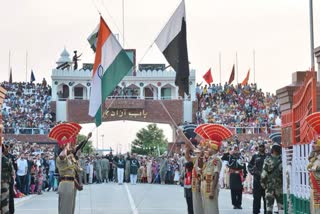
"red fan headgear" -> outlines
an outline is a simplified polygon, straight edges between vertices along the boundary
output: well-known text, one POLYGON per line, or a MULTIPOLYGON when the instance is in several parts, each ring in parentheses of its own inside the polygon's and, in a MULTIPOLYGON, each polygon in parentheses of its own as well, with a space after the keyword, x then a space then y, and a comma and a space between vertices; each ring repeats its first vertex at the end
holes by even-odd
POLYGON ((49 134, 49 138, 56 140, 57 140, 58 143, 60 147, 61 146, 68 143, 74 143, 76 142, 76 138, 80 131, 82 127, 79 124, 71 122, 69 123, 64 123, 56 125, 50 132, 49 134))

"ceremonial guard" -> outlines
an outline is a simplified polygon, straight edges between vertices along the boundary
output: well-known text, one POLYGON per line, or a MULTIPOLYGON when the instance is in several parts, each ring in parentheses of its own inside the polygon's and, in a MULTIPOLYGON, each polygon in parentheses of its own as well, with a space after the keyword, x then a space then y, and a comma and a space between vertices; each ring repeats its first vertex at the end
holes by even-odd
POLYGON ((7 154, 7 148, 3 143, 2 146, 2 150, 4 154, 1 159, 1 211, 0 213, 3 214, 9 214, 14 212, 10 212, 9 207, 9 200, 10 196, 9 191, 10 184, 12 181, 12 176, 14 173, 13 165, 11 161, 5 154, 7 154))
POLYGON ((230 183, 230 188, 231 192, 232 204, 234 209, 242 209, 242 201, 243 181, 244 181, 247 174, 246 167, 244 160, 239 151, 239 149, 237 145, 235 145, 232 154, 225 154, 222 158, 222 160, 228 160, 228 164, 226 165, 229 167, 230 179, 229 177, 230 183))
POLYGON ((311 195, 310 199, 311 209, 311 213, 320 214, 320 194, 319 196, 320 190, 320 139, 318 139, 313 145, 312 151, 309 157, 310 164, 307 167, 309 173, 311 188, 311 195))
POLYGON ((205 150, 207 145, 206 142, 201 142, 198 147, 199 149, 194 150, 196 156, 191 158, 190 156, 190 152, 188 150, 186 153, 186 157, 188 161, 193 161, 194 165, 192 172, 192 191, 193 209, 195 214, 202 214, 204 213, 203 204, 201 193, 201 180, 202 170, 204 163, 205 158, 203 150, 205 150))
POLYGON ((282 166, 281 147, 278 143, 274 143, 271 149, 271 155, 267 157, 266 158, 263 165, 263 169, 261 175, 261 186, 265 189, 265 193, 267 210, 266 214, 272 214, 273 212, 273 207, 275 198, 277 203, 278 209, 279 211, 283 211, 283 180, 282 171, 283 173, 282 166))
POLYGON ((203 167, 202 172, 201 193, 202 197, 204 214, 211 214, 213 213, 218 214, 219 212, 218 202, 219 186, 218 184, 219 180, 219 176, 222 166, 222 162, 220 158, 218 156, 218 152, 220 148, 220 143, 215 141, 210 141, 207 146, 208 150, 207 152, 209 156, 203 167))
POLYGON ((79 154, 91 136, 91 133, 89 133, 88 138, 82 142, 76 147, 74 147, 78 133, 80 132, 81 126, 75 123, 64 123, 56 126, 49 132, 49 137, 58 141, 58 144, 62 150, 56 159, 56 165, 58 169, 59 175, 59 185, 58 189, 59 199, 59 214, 74 214, 75 208, 76 190, 82 190, 82 186, 78 183, 79 179, 78 175, 82 170, 77 159, 79 159, 79 154))
POLYGON ((259 142, 259 149, 258 153, 254 154, 251 159, 248 165, 248 171, 252 174, 254 178, 253 183, 253 214, 259 214, 260 212, 261 202, 261 198, 263 199, 264 209, 265 214, 266 212, 266 208, 265 191, 261 186, 261 175, 263 167, 263 164, 266 157, 265 150, 265 146, 263 142, 259 142))

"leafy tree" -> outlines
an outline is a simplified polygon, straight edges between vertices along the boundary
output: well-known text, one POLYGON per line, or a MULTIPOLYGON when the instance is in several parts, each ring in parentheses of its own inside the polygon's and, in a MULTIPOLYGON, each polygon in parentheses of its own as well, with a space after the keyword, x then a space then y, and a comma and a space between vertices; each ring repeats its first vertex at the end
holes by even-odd
MULTIPOLYGON (((84 147, 82 151, 83 154, 92 154, 94 151, 92 144, 92 141, 89 140, 84 147)), ((87 138, 87 136, 80 134, 77 137, 77 144, 81 143, 81 142, 87 138)))
POLYGON ((163 130, 158 128, 156 124, 151 124, 146 127, 147 128, 143 128, 136 134, 136 138, 132 143, 132 147, 131 151, 132 153, 136 153, 142 155, 148 155, 157 156, 160 151, 160 154, 167 150, 167 140, 163 134, 163 130))

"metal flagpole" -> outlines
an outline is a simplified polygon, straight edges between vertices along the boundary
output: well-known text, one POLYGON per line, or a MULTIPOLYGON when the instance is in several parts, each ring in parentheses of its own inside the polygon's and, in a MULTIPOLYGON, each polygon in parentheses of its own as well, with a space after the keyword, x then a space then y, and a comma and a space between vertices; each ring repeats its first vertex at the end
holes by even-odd
POLYGON ((237 86, 239 84, 238 77, 238 56, 236 51, 236 68, 237 82, 237 86))
POLYGON ((123 49, 125 46, 125 22, 124 7, 124 0, 122 0, 122 8, 123 22, 123 49))
POLYGON ((221 83, 221 52, 219 52, 219 67, 220 81, 220 85, 221 83))
POLYGON ((9 49, 9 70, 8 68, 9 74, 9 79, 10 79, 11 65, 11 52, 9 49))
MULTIPOLYGON (((311 69, 314 69, 315 68, 314 51, 314 38, 313 21, 313 0, 309 0, 309 11, 310 15, 309 13, 310 19, 310 42, 311 48, 310 46, 311 50, 311 69)), ((320 79, 320 75, 318 71, 318 80, 320 79)))
POLYGON ((255 78, 255 71, 256 73, 255 66, 255 50, 253 50, 253 67, 254 81, 254 85, 256 83, 255 78))
POLYGON ((28 81, 28 75, 27 77, 28 74, 28 70, 27 72, 28 68, 28 51, 26 51, 26 84, 28 81))

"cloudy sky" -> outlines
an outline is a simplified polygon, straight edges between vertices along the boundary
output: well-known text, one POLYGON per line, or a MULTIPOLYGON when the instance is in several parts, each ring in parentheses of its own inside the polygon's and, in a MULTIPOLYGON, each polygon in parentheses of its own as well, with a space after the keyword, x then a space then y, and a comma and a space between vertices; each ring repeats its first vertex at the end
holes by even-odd
MULTIPOLYGON (((309 16, 308 0, 292 0, 197 0, 186 0, 189 58, 192 68, 196 69, 197 82, 201 82, 203 74, 212 66, 214 82, 219 82, 219 51, 222 56, 222 83, 228 80, 232 65, 235 61, 235 53, 238 52, 239 83, 243 80, 249 67, 253 71, 253 49, 256 53, 256 81, 263 90, 273 92, 291 82, 291 73, 298 70, 306 70, 310 67, 309 16)), ((26 54, 28 50, 28 80, 30 75, 30 69, 34 70, 37 82, 43 78, 50 79, 51 71, 65 46, 71 54, 75 49, 82 54, 82 62, 93 62, 94 55, 87 42, 86 38, 98 24, 99 18, 98 9, 114 33, 119 33, 121 43, 123 37, 122 0, 116 0, 20 0, 12 0, 3 2, 0 8, 0 48, 0 80, 7 80, 9 67, 8 61, 9 49, 11 53, 11 63, 14 81, 22 81, 26 79, 26 54)), ((156 45, 149 49, 154 40, 181 0, 124 0, 125 14, 125 48, 137 48, 137 63, 166 63, 156 45)), ((319 8, 320 0, 314 0, 315 46, 319 45, 319 26, 320 21, 319 8)), ((249 82, 254 81, 251 75, 249 82)))

